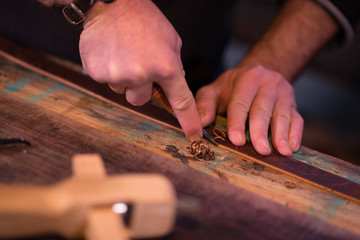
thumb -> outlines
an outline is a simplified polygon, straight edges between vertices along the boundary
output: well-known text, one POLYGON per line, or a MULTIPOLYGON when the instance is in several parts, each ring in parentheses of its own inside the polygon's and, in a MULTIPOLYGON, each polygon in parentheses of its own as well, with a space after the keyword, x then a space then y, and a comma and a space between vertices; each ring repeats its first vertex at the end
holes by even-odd
POLYGON ((212 86, 213 85, 208 85, 199 89, 197 93, 196 94, 196 103, 201 122, 204 127, 214 122, 216 116, 217 102, 216 100, 217 98, 216 94, 212 86))

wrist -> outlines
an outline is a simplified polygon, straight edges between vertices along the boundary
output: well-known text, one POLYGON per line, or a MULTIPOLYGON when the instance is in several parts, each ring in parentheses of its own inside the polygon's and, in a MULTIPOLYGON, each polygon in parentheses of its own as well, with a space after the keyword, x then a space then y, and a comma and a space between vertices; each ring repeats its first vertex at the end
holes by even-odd
POLYGON ((71 24, 77 25, 83 22, 87 17, 87 13, 90 9, 95 3, 96 2, 102 2, 106 4, 113 2, 115 0, 99 0, 101 1, 93 0, 75 0, 66 5, 62 10, 62 12, 66 20, 71 24))
MULTIPOLYGON (((254 66, 259 66, 264 68, 268 70, 276 72, 280 74, 286 79, 290 82, 292 80, 292 76, 286 71, 286 67, 285 69, 282 64, 277 64, 279 63, 275 60, 274 55, 271 50, 273 48, 266 46, 261 45, 263 44, 258 44, 255 48, 251 49, 249 53, 236 65, 237 68, 241 68, 251 66, 256 67, 254 66)), ((262 43, 265 45, 267 44, 262 43)))
MULTIPOLYGON (((135 4, 136 6, 136 0, 117 0, 119 1, 115 1, 111 4, 107 4, 102 1, 96 1, 93 6, 89 10, 86 15, 86 18, 83 23, 84 31, 88 26, 96 24, 96 22, 98 22, 102 24, 110 24, 110 23, 115 21, 120 18, 125 14, 131 12, 131 7, 132 9, 135 4)), ((144 0, 139 0, 142 1, 144 0)))

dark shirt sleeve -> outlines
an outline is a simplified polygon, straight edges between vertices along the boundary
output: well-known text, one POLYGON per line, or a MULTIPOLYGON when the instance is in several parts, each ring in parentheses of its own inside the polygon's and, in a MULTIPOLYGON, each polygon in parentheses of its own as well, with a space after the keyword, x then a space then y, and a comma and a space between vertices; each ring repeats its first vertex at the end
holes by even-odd
POLYGON ((352 41, 354 37, 354 31, 360 19, 360 1, 358 0, 313 0, 319 4, 331 14, 341 27, 341 34, 340 38, 342 46, 348 46, 352 41))

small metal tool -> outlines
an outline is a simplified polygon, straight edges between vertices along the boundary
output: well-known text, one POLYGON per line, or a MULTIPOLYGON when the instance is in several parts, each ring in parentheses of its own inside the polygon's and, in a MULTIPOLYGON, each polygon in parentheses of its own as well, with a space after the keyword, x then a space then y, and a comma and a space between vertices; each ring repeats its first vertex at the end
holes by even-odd
POLYGON ((0 139, 0 145, 11 144, 15 144, 19 143, 24 144, 30 146, 31 146, 30 142, 29 142, 23 138, 14 138, 10 139, 0 139))
MULTIPOLYGON (((154 85, 152 91, 152 99, 156 101, 162 105, 169 113, 173 114, 173 111, 171 106, 163 91, 159 85, 155 84, 154 85)), ((216 146, 218 146, 218 144, 211 135, 209 135, 202 127, 203 137, 205 139, 216 146)))
POLYGON ((205 129, 202 129, 203 135, 203 137, 211 143, 216 146, 218 146, 218 144, 213 137, 206 132, 205 129))

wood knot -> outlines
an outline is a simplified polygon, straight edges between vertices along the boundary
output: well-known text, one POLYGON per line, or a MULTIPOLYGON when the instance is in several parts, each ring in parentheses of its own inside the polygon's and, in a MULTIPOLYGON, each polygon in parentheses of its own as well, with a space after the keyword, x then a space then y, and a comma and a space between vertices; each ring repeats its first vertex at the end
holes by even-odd
POLYGON ((292 189, 296 188, 296 183, 292 181, 285 181, 284 185, 285 185, 286 188, 292 189))

